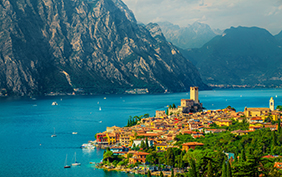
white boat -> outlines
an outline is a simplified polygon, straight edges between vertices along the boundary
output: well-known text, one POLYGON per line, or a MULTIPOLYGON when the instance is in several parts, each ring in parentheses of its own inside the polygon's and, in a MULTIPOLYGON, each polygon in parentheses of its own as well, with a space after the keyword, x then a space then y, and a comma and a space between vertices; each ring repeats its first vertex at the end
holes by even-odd
POLYGON ((82 164, 76 161, 76 151, 74 157, 75 155, 75 162, 71 164, 73 165, 71 166, 80 166, 82 164))
POLYGON ((54 130, 54 134, 50 136, 53 137, 57 137, 57 135, 55 133, 55 127, 54 130))
POLYGON ((101 111, 101 107, 99 107, 99 111, 101 111))
POLYGON ((95 149, 95 146, 89 143, 84 143, 86 144, 82 144, 81 148, 84 149, 95 149))
POLYGON ((72 134, 77 134, 77 132, 72 132, 72 134))
POLYGON ((53 102, 52 102, 51 106, 52 104, 52 106, 57 105, 59 104, 55 101, 53 102))

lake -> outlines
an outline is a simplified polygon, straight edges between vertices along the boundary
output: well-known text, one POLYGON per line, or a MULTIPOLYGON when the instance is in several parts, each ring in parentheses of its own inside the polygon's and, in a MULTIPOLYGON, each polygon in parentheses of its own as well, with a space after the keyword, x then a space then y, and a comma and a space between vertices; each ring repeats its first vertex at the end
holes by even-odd
MULTIPOLYGON (((39 177, 60 176, 75 176, 116 177, 133 176, 135 175, 118 172, 107 172, 99 169, 95 169, 89 162, 91 161, 100 162, 104 151, 97 149, 90 151, 80 149, 82 144, 94 139, 95 133, 105 131, 107 126, 126 126, 129 116, 142 115, 148 113, 153 117, 156 110, 164 110, 171 104, 180 105, 180 99, 189 99, 190 93, 175 93, 173 94, 139 95, 112 95, 90 96, 66 96, 23 98, 0 98, 0 140, 1 144, 0 149, 0 176, 34 176, 39 177), (73 167, 69 169, 63 169, 67 155, 68 165, 74 161, 74 152, 81 166, 73 167), (51 105, 55 100, 59 104, 55 106, 51 105), (51 137, 55 130, 57 137, 51 137), (71 132, 78 132, 76 135, 71 132)), ((269 100, 272 96, 275 101, 275 105, 282 105, 282 89, 234 89, 230 90, 219 90, 199 91, 199 97, 200 101, 206 109, 220 109, 225 108, 229 105, 233 107, 238 111, 243 111, 245 107, 269 107, 269 100)))

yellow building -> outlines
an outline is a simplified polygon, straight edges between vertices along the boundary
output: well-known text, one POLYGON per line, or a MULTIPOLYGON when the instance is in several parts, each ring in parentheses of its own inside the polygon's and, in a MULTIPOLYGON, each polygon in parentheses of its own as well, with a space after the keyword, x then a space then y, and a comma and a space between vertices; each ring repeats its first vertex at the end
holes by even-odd
POLYGON ((264 115, 269 113, 270 111, 270 109, 268 108, 249 108, 245 107, 244 112, 245 116, 247 117, 251 117, 264 116, 264 115))
POLYGON ((162 144, 158 144, 154 145, 156 146, 156 151, 165 151, 168 146, 166 143, 160 143, 162 144))
POLYGON ((228 126, 232 125, 232 121, 230 120, 219 120, 214 122, 219 126, 228 126))

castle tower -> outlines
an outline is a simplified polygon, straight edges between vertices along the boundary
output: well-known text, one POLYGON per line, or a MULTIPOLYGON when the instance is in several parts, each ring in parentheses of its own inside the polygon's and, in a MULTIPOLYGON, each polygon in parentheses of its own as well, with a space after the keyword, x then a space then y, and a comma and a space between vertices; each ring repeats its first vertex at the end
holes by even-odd
POLYGON ((199 103, 198 94, 198 87, 190 87, 190 99, 194 100, 195 103, 199 103))
POLYGON ((271 99, 269 101, 269 107, 271 111, 274 111, 275 107, 274 104, 274 100, 272 96, 271 99))

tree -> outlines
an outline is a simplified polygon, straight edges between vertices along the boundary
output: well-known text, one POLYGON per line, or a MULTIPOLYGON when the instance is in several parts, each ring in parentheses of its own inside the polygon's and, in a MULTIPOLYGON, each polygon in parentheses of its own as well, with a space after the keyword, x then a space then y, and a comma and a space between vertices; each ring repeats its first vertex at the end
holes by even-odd
POLYGON ((160 173, 160 177, 164 177, 163 172, 162 174, 162 170, 160 173))
POLYGON ((246 161, 246 159, 245 150, 244 147, 241 153, 241 160, 239 161, 244 162, 246 161))
POLYGON ((147 113, 146 115, 145 113, 143 117, 145 118, 149 118, 149 114, 147 113))
POLYGON ((166 152, 166 164, 172 167, 174 166, 174 163, 175 159, 174 161, 175 158, 172 148, 168 148, 166 152))
POLYGON ((210 159, 208 162, 208 164, 207 177, 212 177, 213 175, 213 173, 211 161, 210 159))
POLYGON ((150 169, 147 174, 147 177, 151 177, 151 174, 150 169))
POLYGON ((281 121, 279 117, 278 120, 278 133, 281 134, 281 121))
POLYGON ((174 177, 174 171, 172 167, 171 172, 171 177, 174 177))
POLYGON ((191 158, 189 160, 190 168, 188 174, 189 177, 197 177, 197 173, 195 160, 191 158))
POLYGON ((277 145, 277 139, 276 132, 274 131, 272 131, 272 143, 273 147, 277 145))
POLYGON ((176 108, 176 106, 173 102, 172 108, 176 108))
POLYGON ((146 136, 145 147, 147 150, 149 147, 148 138, 146 136))
POLYGON ((221 177, 227 177, 227 168, 226 170, 227 166, 226 168, 226 163, 224 160, 222 167, 222 173, 221 177))
POLYGON ((143 140, 142 139, 141 144, 140 148, 146 149, 145 148, 145 144, 143 140))
POLYGON ((229 161, 227 161, 227 166, 226 170, 227 174, 226 176, 228 177, 232 177, 232 173, 231 169, 232 171, 231 166, 229 161))
POLYGON ((111 151, 106 151, 103 156, 103 159, 107 159, 108 164, 109 162, 109 161, 112 157, 113 159, 113 152, 111 151))

